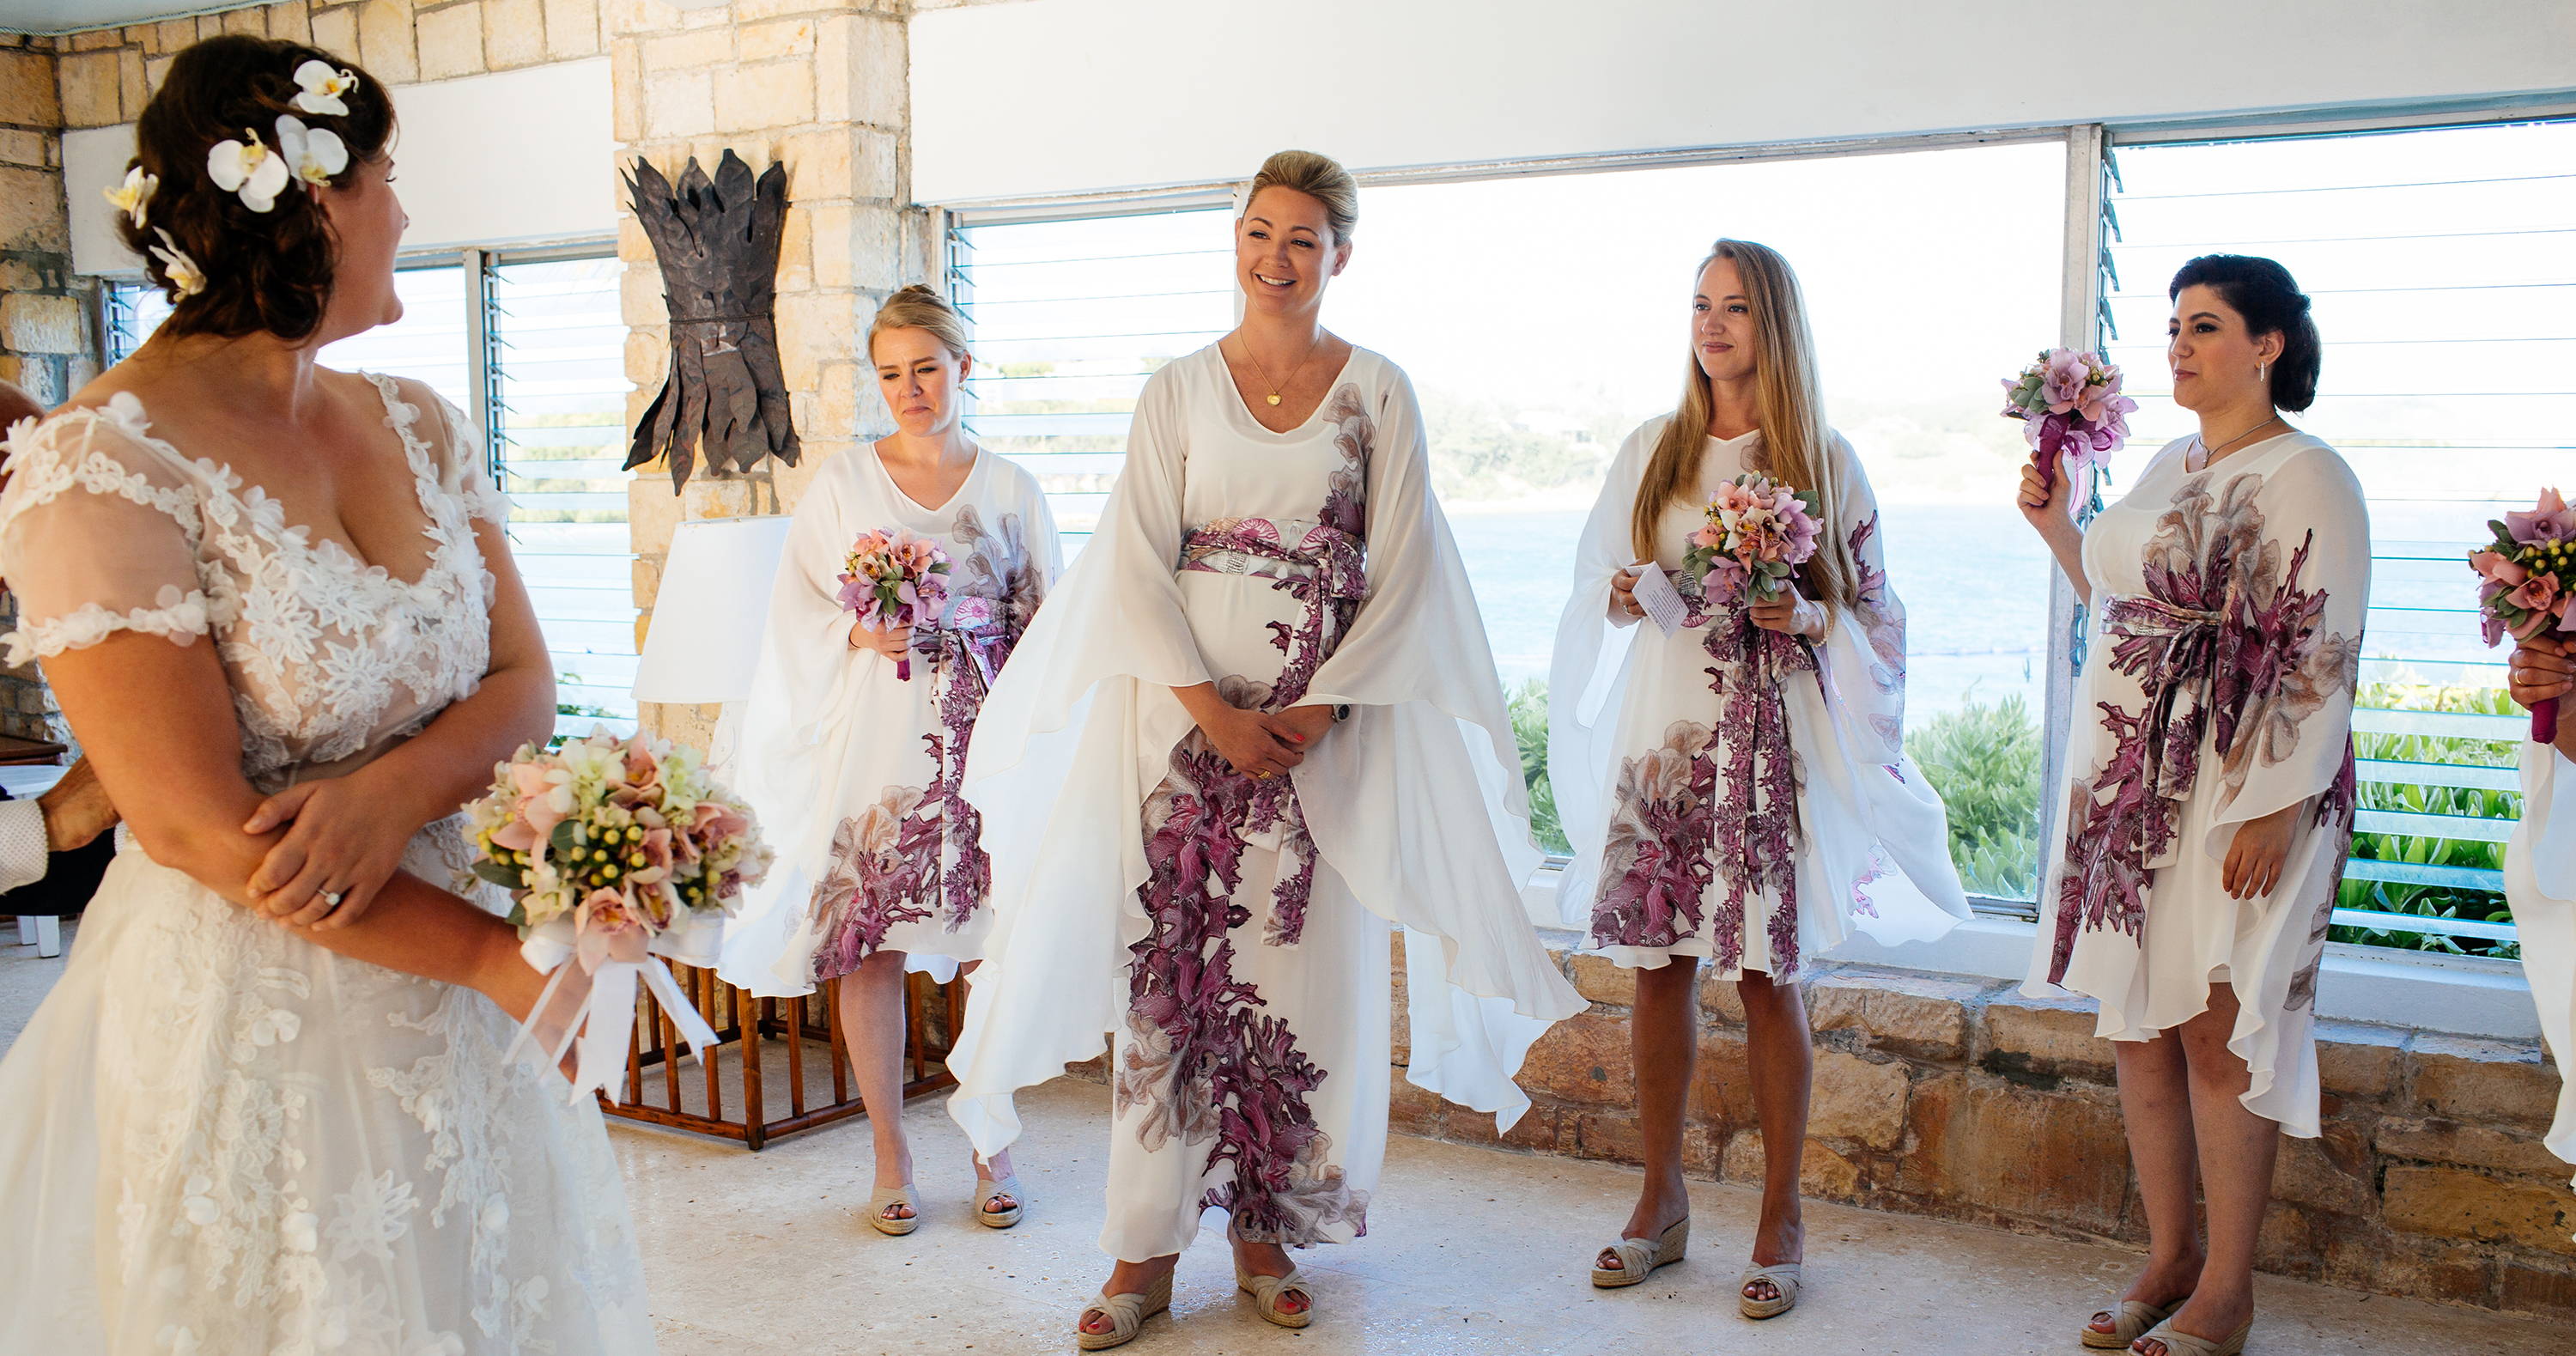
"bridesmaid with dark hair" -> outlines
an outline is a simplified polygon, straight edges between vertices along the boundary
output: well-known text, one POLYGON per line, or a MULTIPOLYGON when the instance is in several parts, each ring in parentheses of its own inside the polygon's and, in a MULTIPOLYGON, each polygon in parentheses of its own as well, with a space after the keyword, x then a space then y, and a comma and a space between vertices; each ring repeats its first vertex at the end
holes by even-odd
POLYGON ((2312 1028, 2318 967, 2355 820, 2355 763, 2349 735, 2370 569, 2369 528, 2360 485, 2338 452, 2285 420, 2314 401, 2322 347, 2307 298, 2276 261, 2215 254, 2190 260, 2172 281, 2168 355, 2176 402, 2199 419, 2199 432, 2162 448, 2125 496, 2082 527, 2069 517, 2070 479, 2025 470, 2018 503, 2089 606, 2091 622, 2069 758, 2063 838, 2052 851, 2028 992, 2064 987, 2099 1000, 2098 1034, 2113 1040, 2126 1127, 2151 1236, 2143 1274, 2080 1332, 2086 1346, 2160 1356, 2228 1356, 2243 1350, 2252 1318, 2254 1253, 2281 1135, 2318 1136, 2320 1089, 2312 1028), (2195 1174, 2207 1206, 2207 1243, 2195 1228, 2195 1174))

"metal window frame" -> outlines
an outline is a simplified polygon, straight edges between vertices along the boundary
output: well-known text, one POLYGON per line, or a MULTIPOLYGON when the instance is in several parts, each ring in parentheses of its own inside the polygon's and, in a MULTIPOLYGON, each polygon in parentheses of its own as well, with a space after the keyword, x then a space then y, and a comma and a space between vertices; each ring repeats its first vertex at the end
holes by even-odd
MULTIPOLYGON (((1981 130, 1406 166, 1353 172, 1360 187, 1479 181, 1524 175, 1570 175, 1781 160, 1895 154, 1967 147, 2061 141, 2066 151, 2058 343, 2070 348, 2098 349, 2107 323, 2103 276, 2114 231, 2106 188, 2114 147, 2426 130, 2576 116, 2576 89, 2509 96, 2269 112, 2224 118, 2107 121, 2002 127, 1981 130)), ((1194 181, 1122 189, 959 201, 935 206, 937 271, 952 293, 969 285, 957 253, 962 229, 1208 209, 1227 205, 1240 181, 1194 181)), ((2052 567, 2048 600, 2048 648, 2043 737, 2043 777, 2037 841, 2041 871, 2060 818, 2053 789, 2061 784, 2069 742, 2084 617, 2069 580, 2052 567)), ((1978 913, 2036 922, 2038 902, 1971 896, 1978 913)))

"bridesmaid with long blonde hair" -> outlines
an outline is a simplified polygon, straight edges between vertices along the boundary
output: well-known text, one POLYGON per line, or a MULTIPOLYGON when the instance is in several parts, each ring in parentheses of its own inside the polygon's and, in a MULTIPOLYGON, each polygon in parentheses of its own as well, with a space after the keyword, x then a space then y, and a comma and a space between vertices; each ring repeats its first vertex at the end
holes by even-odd
POLYGON ((1770 1318, 1795 1304, 1803 1273, 1799 1177, 1813 1066, 1797 975, 1807 960, 1860 929, 1885 942, 1930 939, 1969 914, 1948 850, 1944 807, 1903 753, 1904 611, 1887 579, 1879 510, 1853 448, 1826 424, 1798 280, 1778 252, 1753 242, 1720 239, 1700 267, 1691 306, 1691 354, 1678 410, 1641 425, 1619 451, 1579 546, 1575 585, 1555 646, 1550 766, 1575 858, 1559 889, 1567 924, 1587 931, 1587 947, 1637 972, 1632 1037, 1647 1181, 1620 1238, 1593 1260, 1594 1285, 1623 1288, 1681 1257, 1689 1234, 1681 1141, 1696 1049, 1693 993, 1702 957, 1738 989, 1746 1015, 1765 1166, 1764 1206, 1738 1300, 1747 1317, 1770 1318), (1819 528, 1813 552, 1780 597, 1759 601, 1712 570, 1704 586, 1683 573, 1684 552, 1717 490, 1748 471, 1811 495, 1819 528), (1659 584, 1687 611, 1672 629, 1639 625, 1659 584))

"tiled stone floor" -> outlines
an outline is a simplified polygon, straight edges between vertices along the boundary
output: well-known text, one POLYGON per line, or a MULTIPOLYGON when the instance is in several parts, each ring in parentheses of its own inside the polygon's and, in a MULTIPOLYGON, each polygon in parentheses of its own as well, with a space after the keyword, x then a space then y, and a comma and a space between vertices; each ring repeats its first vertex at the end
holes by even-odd
MULTIPOLYGON (((1698 1185, 1691 1258, 1631 1290, 1596 1293, 1585 1279, 1589 1256, 1622 1221, 1637 1178, 1622 1168, 1395 1137, 1366 1240, 1301 1257, 1318 1290, 1317 1321, 1301 1334, 1268 1327, 1234 1289, 1221 1237, 1211 1229, 1183 1260, 1173 1317, 1155 1317, 1130 1350, 1141 1356, 1340 1356, 1344 1353, 1581 1356, 1639 1353, 1880 1353, 1985 1356, 2082 1352, 2073 1332, 2137 1263, 2133 1252, 1826 1205, 1809 1206, 1808 1290, 1796 1312, 1765 1324, 1740 1319, 1729 1297, 1758 1201, 1749 1189, 1698 1185)), ((877 1353, 1033 1353, 1071 1350, 1070 1321, 1107 1274, 1095 1241, 1105 1162, 1106 1089, 1064 1080, 1029 1094, 1021 1166, 1031 1208, 1019 1229, 994 1233, 971 1222, 964 1141, 933 1096, 907 1108, 927 1207, 924 1227, 904 1240, 880 1238, 854 1216, 868 1200, 868 1131, 855 1121, 749 1153, 733 1146, 616 1122, 609 1132, 628 1173, 665 1356, 873 1356, 877 1353)), ((2540 1322, 2264 1278, 2252 1352, 2265 1356, 2555 1356, 2570 1349, 2563 1331, 2540 1322)), ((0 945, 0 1041, 12 1039, 62 965, 24 947, 0 945)))

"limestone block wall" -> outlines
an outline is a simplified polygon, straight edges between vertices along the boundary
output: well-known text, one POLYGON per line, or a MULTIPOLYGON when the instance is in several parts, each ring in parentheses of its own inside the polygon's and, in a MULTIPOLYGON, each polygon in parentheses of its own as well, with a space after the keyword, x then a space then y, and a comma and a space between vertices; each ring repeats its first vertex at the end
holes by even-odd
MULTIPOLYGON (((629 487, 639 645, 646 633, 673 531, 681 520, 790 511, 823 462, 889 430, 860 343, 879 303, 899 286, 930 277, 933 242, 927 213, 909 206, 906 6, 894 0, 744 0, 708 9, 682 10, 657 0, 608 0, 603 14, 616 100, 614 125, 622 162, 642 154, 674 177, 692 155, 711 172, 727 147, 761 170, 774 159, 788 166, 790 208, 782 240, 776 311, 783 369, 804 451, 796 469, 765 461, 749 476, 717 480, 701 470, 678 495, 659 464, 644 469, 629 487)), ((630 428, 659 388, 668 362, 667 313, 649 243, 621 203, 620 256, 626 263, 627 375, 637 385, 628 410, 630 428)), ((646 707, 643 722, 657 733, 705 745, 711 741, 715 708, 646 707)))
MULTIPOLYGON (((1801 1160, 1805 1192, 1817 1198, 2043 1234, 2144 1244, 2144 1221, 2122 1130, 2110 1043, 2095 1037, 2091 1002, 2031 1000, 2006 982, 1853 967, 1821 968, 1805 984, 1816 1058, 1814 1112, 1801 1160)), ((2558 1074, 2536 1043, 2475 1040, 2398 1028, 2328 1023, 2319 1028, 2325 1133, 2315 1140, 2285 1139, 2258 1260, 2265 1271, 2380 1293, 2560 1316, 2576 1315, 2576 1197, 2569 1168, 2540 1145, 2558 1094, 2558 1074)), ((1535 1105, 1508 1134, 1496 1137, 1492 1118, 1450 1106, 1402 1081, 1404 1022, 1396 1022, 1395 1129, 1521 1151, 1634 1163, 1640 1158, 1628 1030, 1633 973, 1559 948, 1555 953, 1592 1008, 1560 1024, 1531 1051, 1520 1080, 1535 1105)), ((1686 1162, 1692 1175, 1759 1186, 1761 1138, 1753 1120, 1748 1042, 1733 985, 1702 981, 1698 1062, 1686 1129, 1686 1162)))
MULTIPOLYGON (((0 34, 0 377, 25 387, 40 403, 55 404, 95 374, 90 290, 72 276, 60 146, 64 107, 58 86, 62 41, 57 39, 0 34)), ((60 717, 34 665, 0 668, 0 734, 33 738, 60 738, 64 732, 60 717)), ((0 626, 15 627, 15 600, 0 593, 0 626)))

